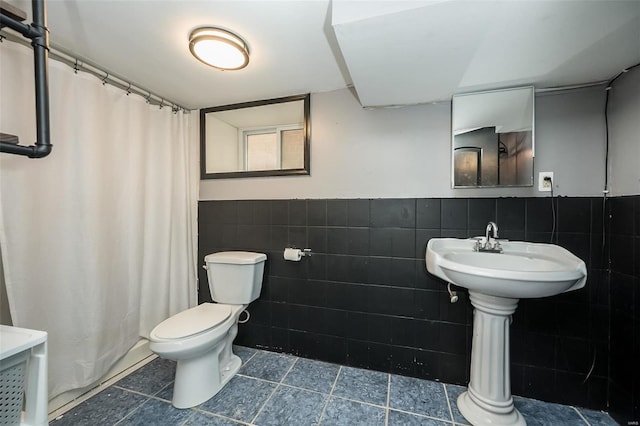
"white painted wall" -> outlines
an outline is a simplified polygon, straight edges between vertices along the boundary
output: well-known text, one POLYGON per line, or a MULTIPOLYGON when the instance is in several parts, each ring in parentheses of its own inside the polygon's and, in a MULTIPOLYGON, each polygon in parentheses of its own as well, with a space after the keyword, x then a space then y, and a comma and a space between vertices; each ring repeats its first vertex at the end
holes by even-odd
POLYGON ((621 76, 614 82, 610 97, 609 113, 610 143, 609 183, 612 196, 631 195, 640 195, 640 66, 621 76))
POLYGON ((304 176, 202 180, 200 187, 200 200, 256 199, 452 197, 546 196, 550 194, 537 192, 537 171, 554 171, 556 194, 574 196, 600 196, 604 183, 604 88, 592 88, 538 95, 536 99, 536 155, 534 167, 536 188, 451 189, 450 118, 450 103, 444 103, 396 108, 367 110, 362 108, 350 91, 346 89, 311 95, 311 176, 304 176))

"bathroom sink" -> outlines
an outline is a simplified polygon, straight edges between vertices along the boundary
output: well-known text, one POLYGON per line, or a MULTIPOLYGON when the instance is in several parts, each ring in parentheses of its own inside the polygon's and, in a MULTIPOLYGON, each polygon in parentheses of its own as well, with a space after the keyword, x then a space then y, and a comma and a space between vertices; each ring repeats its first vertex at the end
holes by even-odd
MULTIPOLYGON (((520 299, 545 297, 582 288, 585 284, 587 274, 584 262, 562 247, 551 244, 501 241, 497 242, 497 224, 489 222, 486 236, 479 241, 472 239, 436 238, 429 241, 426 252, 426 265, 429 272, 453 284, 469 289, 469 299, 474 308, 473 333, 469 386, 457 399, 458 409, 470 424, 486 426, 527 426, 524 418, 515 407, 511 393, 510 366, 509 328, 520 299)), ((452 296, 452 304, 457 299, 452 296)))
POLYGON ((587 272, 583 261, 565 249, 553 244, 501 241, 502 253, 495 253, 474 251, 475 239, 436 238, 430 240, 427 246, 426 257, 427 271, 451 283, 485 295, 519 299, 524 298, 537 298, 551 296, 581 288, 585 285, 587 272))

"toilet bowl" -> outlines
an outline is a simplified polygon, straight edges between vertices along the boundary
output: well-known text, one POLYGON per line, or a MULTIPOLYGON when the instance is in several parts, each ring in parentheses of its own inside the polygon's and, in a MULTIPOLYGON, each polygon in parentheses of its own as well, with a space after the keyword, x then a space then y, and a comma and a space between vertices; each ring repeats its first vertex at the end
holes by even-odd
POLYGON ((242 252, 221 252, 206 256, 205 260, 210 290, 213 300, 219 303, 204 303, 179 313, 167 319, 154 328, 150 334, 149 348, 161 357, 177 361, 172 403, 177 408, 190 408, 205 402, 219 392, 224 386, 237 372, 241 365, 241 359, 232 352, 232 345, 238 331, 238 319, 249 303, 259 297, 266 255, 260 253, 242 252))
POLYGON ((232 353, 231 346, 237 332, 238 317, 245 307, 244 305, 232 305, 204 303, 174 316, 159 324, 150 334, 150 349, 161 357, 177 361, 172 404, 178 408, 191 408, 211 398, 235 375, 241 364, 240 358, 232 353))

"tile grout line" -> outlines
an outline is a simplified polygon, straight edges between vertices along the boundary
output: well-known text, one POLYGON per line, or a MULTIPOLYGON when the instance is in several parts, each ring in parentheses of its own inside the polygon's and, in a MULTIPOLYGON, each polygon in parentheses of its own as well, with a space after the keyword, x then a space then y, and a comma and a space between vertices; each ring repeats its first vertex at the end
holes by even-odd
POLYGON ((426 414, 416 413, 411 411, 403 410, 398 408, 394 408, 393 411, 405 414, 411 415, 417 417, 424 418, 441 422, 447 423, 447 425, 451 424, 463 426, 463 425, 458 423, 452 422, 448 420, 432 416, 426 414))
MULTIPOLYGON (((369 406, 382 409, 386 409, 386 406, 373 403, 355 399, 353 399, 341 396, 332 395, 333 398, 341 399, 342 400, 369 406)), ((407 412, 411 414, 415 414, 416 413, 407 412)), ((393 409, 396 410, 398 409, 393 409)))
POLYGON ((203 410, 199 408, 192 408, 194 411, 202 414, 214 417, 219 418, 244 425, 245 426, 250 426, 253 424, 245 421, 229 417, 216 413, 211 412, 203 410))
POLYGON ((586 425, 591 426, 590 422, 584 417, 576 407, 571 406, 571 407, 579 416, 586 424, 586 425))
POLYGON ((262 405, 254 417, 251 422, 251 424, 255 424, 255 422, 264 409, 271 399, 286 377, 297 363, 300 358, 296 357, 294 361, 282 378, 276 385, 276 386, 271 393, 267 399, 262 405))
MULTIPOLYGON (((260 350, 258 349, 254 349, 254 351, 251 355, 246 361, 242 361, 242 358, 241 361, 241 367, 247 363, 251 360, 257 355, 260 350)), ((232 349, 232 353, 234 353, 234 355, 239 356, 233 351, 232 349)), ((253 348, 248 348, 251 349, 253 348)), ((232 348, 233 350, 233 347, 232 348)))
POLYGON ((447 389, 446 390, 446 385, 443 383, 441 383, 443 387, 447 403, 452 424, 455 424, 455 420, 454 418, 451 404, 447 389))
POLYGON ((293 385, 286 383, 282 383, 264 379, 247 375, 242 374, 238 374, 239 377, 242 377, 262 382, 278 385, 298 390, 301 390, 313 393, 315 393, 323 395, 327 395, 327 393, 323 393, 323 392, 298 386, 293 385))
POLYGON ((388 426, 389 421, 390 401, 391 380, 392 376, 393 375, 389 374, 388 375, 387 394, 385 412, 385 426, 388 426))
POLYGON ((164 389, 169 385, 171 385, 174 383, 172 382, 163 387, 157 392, 153 394, 149 394, 131 389, 117 385, 112 385, 113 388, 117 389, 131 393, 148 398, 149 399, 154 399, 162 401, 166 401, 170 402, 172 401, 159 397, 155 395, 164 389))
POLYGON ((292 364, 282 378, 278 383, 279 384, 284 384, 284 381, 286 378, 290 373, 294 367, 298 362, 300 359, 300 357, 296 357, 296 358, 292 364))
POLYGON ((123 421, 131 416, 136 412, 145 404, 151 400, 151 397, 144 395, 148 398, 142 402, 134 408, 132 409, 128 412, 120 419, 114 424, 114 426, 122 423, 123 421))
POLYGON ((265 407, 271 399, 275 393, 278 388, 278 386, 276 386, 273 390, 269 396, 262 405, 256 414, 251 421, 250 424, 255 424, 255 422, 260 414, 261 414, 265 407))
MULTIPOLYGON (((360 404, 374 407, 383 409, 387 408, 383 405, 374 403, 342 396, 325 393, 315 390, 297 386, 295 386, 285 383, 280 383, 258 378, 253 376, 241 375, 242 377, 271 384, 280 385, 280 386, 312 393, 327 396, 329 396, 343 400, 360 404)), ((414 414, 419 414, 407 411, 405 413, 414 414)), ((403 410, 393 409, 399 411, 403 410)), ((422 415, 425 417, 430 417, 428 416, 422 415)), ((438 418, 432 417, 436 420, 438 418)))
POLYGON ((282 387, 286 387, 294 389, 322 395, 330 396, 341 399, 347 401, 358 403, 384 409, 386 407, 383 405, 377 404, 356 399, 348 398, 348 397, 332 395, 330 392, 329 394, 319 391, 289 384, 276 382, 269 380, 247 375, 242 374, 238 374, 238 376, 257 381, 278 385, 282 387))
POLYGON ((333 384, 329 393, 327 397, 327 401, 325 403, 319 419, 318 421, 318 425, 320 425, 321 424, 325 414, 327 408, 329 404, 341 373, 342 371, 342 366, 339 366, 339 369, 333 384))
POLYGON ((197 411, 193 410, 190 411, 194 411, 190 414, 192 415, 187 416, 184 421, 179 425, 181 426, 186 426, 191 419, 196 416, 197 411))

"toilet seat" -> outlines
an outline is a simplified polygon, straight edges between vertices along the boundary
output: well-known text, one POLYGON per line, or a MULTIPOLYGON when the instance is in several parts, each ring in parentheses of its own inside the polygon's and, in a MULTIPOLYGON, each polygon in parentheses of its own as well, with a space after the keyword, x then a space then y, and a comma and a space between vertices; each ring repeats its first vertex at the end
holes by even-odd
POLYGON ((153 329, 151 335, 158 339, 167 340, 181 339, 198 334, 216 327, 227 319, 231 314, 231 306, 223 304, 205 303, 179 313, 165 320, 153 329))

